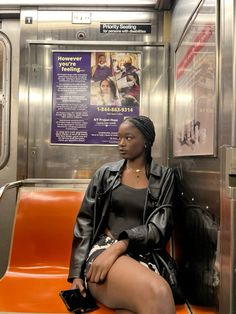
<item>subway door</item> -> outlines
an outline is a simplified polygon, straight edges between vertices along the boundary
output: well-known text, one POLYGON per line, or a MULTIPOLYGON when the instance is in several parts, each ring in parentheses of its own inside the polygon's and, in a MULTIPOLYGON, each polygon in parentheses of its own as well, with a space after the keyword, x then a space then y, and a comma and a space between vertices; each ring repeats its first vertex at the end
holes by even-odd
POLYGON ((15 181, 16 177, 17 151, 17 137, 18 95, 19 73, 19 39, 20 35, 19 28, 19 20, 8 18, 7 15, 5 19, 0 20, 0 186, 1 186, 8 182, 15 181))
MULTIPOLYGON (((20 36, 19 25, 19 19, 18 15, 14 10, 14 14, 10 12, 1 14, 2 19, 0 19, 0 187, 10 182, 16 181, 17 157, 18 117, 18 101, 19 95, 18 91, 19 79, 19 40, 20 36)), ((0 279, 7 267, 13 218, 15 209, 15 190, 8 190, 3 196, 0 201, 0 253, 0 279)))

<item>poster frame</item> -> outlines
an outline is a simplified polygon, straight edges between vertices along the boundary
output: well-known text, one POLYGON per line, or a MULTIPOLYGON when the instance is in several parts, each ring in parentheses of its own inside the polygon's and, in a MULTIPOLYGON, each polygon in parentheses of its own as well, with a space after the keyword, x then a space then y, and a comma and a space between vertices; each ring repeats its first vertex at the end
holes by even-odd
MULTIPOLYGON (((112 49, 108 49, 104 47, 104 49, 67 49, 53 49, 51 50, 52 70, 53 72, 53 57, 54 53, 71 53, 69 52, 76 53, 88 53, 92 54, 92 53, 96 54, 101 53, 109 53, 128 54, 134 54, 139 55, 139 59, 140 71, 139 75, 140 83, 140 87, 142 86, 141 81, 142 83, 142 76, 143 56, 143 52, 140 50, 126 50, 112 49)), ((54 78, 52 74, 52 107, 50 121, 51 125, 50 126, 50 145, 55 146, 61 145, 68 146, 66 145, 81 146, 101 146, 99 145, 106 146, 115 146, 118 144, 114 143, 115 144, 109 143, 60 143, 54 142, 52 141, 53 131, 52 123, 53 115, 53 108, 54 104, 53 99, 53 95, 54 89, 53 91, 54 78)), ((139 115, 142 111, 142 88, 140 88, 140 100, 138 108, 138 113, 139 115)))
MULTIPOLYGON (((184 46, 186 37, 190 34, 193 25, 197 18, 200 11, 204 6, 207 0, 200 0, 193 13, 189 19, 183 31, 179 41, 174 52, 174 92, 173 129, 173 136, 172 140, 173 146, 173 158, 184 157, 217 157, 217 117, 219 86, 218 66, 219 62, 217 53, 219 45, 218 34, 218 26, 217 4, 215 0, 215 9, 213 23, 211 19, 211 25, 214 30, 214 52, 215 68, 213 72, 214 78, 214 94, 213 115, 211 127, 212 136, 211 139, 211 149, 207 153, 203 151, 199 145, 197 151, 186 151, 180 149, 178 150, 176 149, 177 145, 176 145, 179 134, 177 127, 177 113, 180 104, 178 103, 179 89, 178 91, 177 77, 179 74, 179 67, 180 63, 177 63, 178 58, 178 54, 180 50, 184 46)), ((199 95, 197 95, 191 99, 190 104, 193 108, 194 107, 196 99, 199 95)), ((195 48, 192 47, 193 51, 196 49, 201 49, 201 47, 195 48)), ((203 39, 203 44, 204 46, 204 40, 208 41, 207 39, 203 39)))

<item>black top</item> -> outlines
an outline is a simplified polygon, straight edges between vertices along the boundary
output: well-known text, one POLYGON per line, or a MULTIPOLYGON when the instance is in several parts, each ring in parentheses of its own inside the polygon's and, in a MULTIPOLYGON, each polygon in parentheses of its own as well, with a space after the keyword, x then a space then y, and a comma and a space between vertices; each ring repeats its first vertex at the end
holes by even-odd
MULTIPOLYGON (((113 190, 122 183, 120 174, 127 160, 123 159, 118 161, 108 163, 102 166, 96 171, 89 184, 82 202, 75 224, 72 251, 68 281, 72 282, 73 278, 84 277, 84 263, 88 255, 91 248, 104 230, 104 226, 107 225, 107 218, 110 208, 111 195, 113 190)), ((164 249, 173 229, 173 211, 171 206, 174 187, 174 174, 173 169, 159 165, 152 159, 150 167, 150 172, 148 184, 148 190, 144 207, 142 224, 134 228, 122 231, 124 235, 123 239, 129 239, 127 251, 132 252, 150 251, 151 248, 164 249), (155 208, 160 205, 164 206, 161 211, 154 212, 155 208), (154 213, 151 220, 147 221, 147 218, 154 213)), ((122 239, 120 235, 118 239, 122 239)))
POLYGON ((112 191, 111 204, 108 219, 108 227, 114 237, 117 238, 121 231, 125 230, 130 229, 137 226, 142 224, 143 216, 143 211, 145 203, 146 194, 147 188, 136 189, 122 184, 120 184, 112 191))

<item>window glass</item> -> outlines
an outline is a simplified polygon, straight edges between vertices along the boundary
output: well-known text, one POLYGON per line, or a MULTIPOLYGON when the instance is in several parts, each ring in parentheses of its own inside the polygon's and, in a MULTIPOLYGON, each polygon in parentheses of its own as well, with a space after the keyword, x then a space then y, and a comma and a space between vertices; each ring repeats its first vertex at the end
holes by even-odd
POLYGON ((3 87, 3 53, 4 47, 2 42, 0 42, 0 156, 2 152, 2 145, 3 139, 2 141, 3 129, 3 113, 2 115, 3 107, 2 101, 3 87))
POLYGON ((10 95, 9 93, 10 89, 10 45, 8 39, 0 32, 0 169, 4 166, 7 161, 9 153, 9 144, 10 140, 9 136, 10 132, 9 133, 10 109, 10 101, 9 103, 10 95))

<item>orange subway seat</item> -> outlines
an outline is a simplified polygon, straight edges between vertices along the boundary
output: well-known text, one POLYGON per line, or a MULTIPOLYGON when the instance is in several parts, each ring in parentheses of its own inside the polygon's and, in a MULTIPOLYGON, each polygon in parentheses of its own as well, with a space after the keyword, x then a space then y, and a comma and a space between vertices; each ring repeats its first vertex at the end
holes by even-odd
POLYGON ((75 190, 65 190, 37 188, 21 188, 18 194, 16 209, 14 229, 9 264, 7 271, 0 281, 0 312, 31 312, 66 313, 65 307, 58 295, 59 291, 70 288, 70 284, 66 281, 70 256, 74 222, 83 198, 83 193, 75 190))
MULTIPOLYGON (((17 201, 14 228, 9 265, 7 270, 0 282, 0 313, 14 312, 27 313, 68 313, 63 303, 59 297, 59 290, 69 289, 71 285, 67 281, 68 267, 70 258, 73 230, 74 223, 82 201, 84 193, 73 189, 35 188, 30 188, 22 187, 19 191, 17 201)), ((92 313, 97 314, 109 314, 116 313, 112 310, 107 308, 100 304, 100 308, 92 313)), ((186 305, 178 305, 176 308, 176 314, 186 314, 190 313, 186 305)))
POLYGON ((193 305, 191 305, 191 308, 192 314, 216 314, 219 312, 216 309, 209 307, 210 308, 206 307, 199 306, 193 305))

